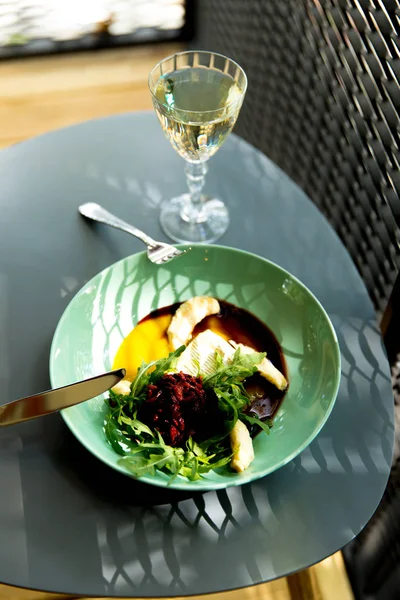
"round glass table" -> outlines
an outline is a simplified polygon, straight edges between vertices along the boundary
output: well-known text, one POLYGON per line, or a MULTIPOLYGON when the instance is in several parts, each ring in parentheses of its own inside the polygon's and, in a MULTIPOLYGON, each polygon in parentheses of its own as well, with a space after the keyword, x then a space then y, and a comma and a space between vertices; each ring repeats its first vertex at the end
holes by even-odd
MULTIPOLYGON (((346 545, 367 523, 379 503, 389 475, 393 445, 393 401, 389 369, 371 301, 355 267, 335 232, 305 194, 265 156, 233 134, 212 161, 205 189, 223 199, 230 209, 231 225, 220 243, 254 252, 277 263, 302 280, 325 306, 337 331, 342 355, 342 378, 337 403, 325 427, 310 447, 284 468, 250 485, 202 494, 189 494, 153 488, 113 471, 89 454, 73 437, 58 414, 0 430, 0 583, 83 596, 170 596, 217 592, 264 582, 312 565, 346 545)), ((0 356, 1 404, 49 388, 48 361, 53 332, 64 309, 78 289, 104 267, 143 248, 141 242, 116 230, 86 222, 77 212, 79 204, 93 200, 156 238, 164 239, 158 220, 160 201, 180 194, 186 187, 180 158, 174 153, 152 113, 133 113, 84 123, 22 143, 0 152, 0 356)))

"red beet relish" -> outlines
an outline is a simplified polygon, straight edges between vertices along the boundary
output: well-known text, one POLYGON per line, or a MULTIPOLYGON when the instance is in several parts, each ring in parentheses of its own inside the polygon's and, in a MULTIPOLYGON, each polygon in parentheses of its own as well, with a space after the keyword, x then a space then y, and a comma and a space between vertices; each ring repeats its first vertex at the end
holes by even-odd
POLYGON ((188 438, 192 437, 196 442, 210 437, 223 426, 221 412, 218 407, 218 402, 215 394, 206 392, 203 387, 201 377, 196 377, 180 372, 178 373, 166 373, 159 380, 156 385, 149 385, 146 399, 142 404, 138 412, 138 419, 150 427, 158 431, 166 444, 175 447, 183 447, 188 438))

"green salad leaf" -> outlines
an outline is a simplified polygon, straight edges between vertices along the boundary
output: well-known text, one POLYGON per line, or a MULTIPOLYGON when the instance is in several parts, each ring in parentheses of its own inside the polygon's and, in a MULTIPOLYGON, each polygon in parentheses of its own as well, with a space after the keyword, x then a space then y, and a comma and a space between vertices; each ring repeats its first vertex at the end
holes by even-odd
POLYGON ((139 367, 138 372, 131 386, 131 396, 134 398, 141 398, 142 394, 145 394, 148 385, 157 383, 164 373, 174 370, 179 357, 185 349, 185 346, 181 346, 176 350, 168 355, 168 357, 159 359, 146 364, 145 362, 139 367))
POLYGON ((123 395, 110 391, 110 397, 106 400, 108 407, 104 425, 105 434, 111 446, 121 457, 118 464, 123 464, 134 476, 151 475, 160 470, 172 475, 171 482, 178 474, 196 482, 205 473, 224 466, 229 463, 232 457, 229 441, 229 434, 238 418, 252 426, 257 425, 268 433, 269 426, 256 417, 248 415, 242 411, 250 404, 250 398, 244 387, 244 380, 257 372, 257 366, 265 356, 265 353, 241 353, 240 348, 236 350, 229 364, 225 364, 220 354, 216 353, 216 368, 214 373, 202 377, 203 387, 217 396, 219 408, 224 416, 223 430, 217 435, 198 443, 190 437, 183 448, 166 445, 159 431, 153 430, 137 418, 137 413, 141 404, 146 398, 148 386, 156 383, 166 372, 174 372, 178 358, 186 346, 182 346, 165 358, 141 365, 131 387, 130 395, 123 395))
POLYGON ((238 348, 235 352, 229 364, 224 363, 221 355, 217 353, 216 360, 216 369, 212 374, 208 375, 203 378, 203 387, 206 389, 212 389, 217 396, 219 404, 219 408, 226 414, 225 423, 228 432, 232 430, 238 418, 238 414, 249 404, 251 400, 243 385, 243 381, 258 371, 257 366, 267 354, 257 352, 245 354, 238 348))

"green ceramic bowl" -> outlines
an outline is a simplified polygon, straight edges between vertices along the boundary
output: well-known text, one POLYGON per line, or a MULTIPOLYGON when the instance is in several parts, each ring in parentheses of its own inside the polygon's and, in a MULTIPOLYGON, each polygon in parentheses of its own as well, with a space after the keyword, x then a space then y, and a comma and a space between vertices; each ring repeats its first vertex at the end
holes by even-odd
MULTIPOLYGON (((307 288, 286 271, 274 264, 253 254, 221 246, 204 245, 196 247, 181 257, 163 266, 151 264, 144 252, 130 256, 109 267, 89 281, 75 296, 62 316, 55 333, 50 353, 50 374, 52 386, 58 387, 110 370, 118 347, 137 322, 152 310, 198 295, 207 295, 226 300, 253 313, 270 327, 281 344, 287 363, 290 388, 276 416, 270 435, 260 434, 254 440, 255 460, 243 474, 234 473, 227 467, 218 473, 211 472, 195 483, 180 476, 171 482, 168 475, 161 473, 150 476, 142 476, 141 480, 154 485, 190 490, 208 490, 243 484, 264 476, 285 465, 309 445, 324 425, 334 405, 340 378, 340 354, 335 331, 324 309, 307 288)), ((106 407, 102 396, 63 411, 62 416, 72 432, 87 449, 109 466, 125 474, 130 475, 118 462, 120 458, 107 443, 103 430, 103 423, 106 407)))

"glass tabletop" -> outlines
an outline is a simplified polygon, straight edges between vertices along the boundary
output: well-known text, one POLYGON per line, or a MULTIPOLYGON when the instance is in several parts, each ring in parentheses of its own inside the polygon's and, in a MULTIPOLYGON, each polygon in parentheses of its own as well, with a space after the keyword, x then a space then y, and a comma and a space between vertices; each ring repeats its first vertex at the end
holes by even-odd
MULTIPOLYGON (((324 305, 336 329, 342 353, 342 380, 336 405, 325 427, 310 447, 284 468, 249 485, 201 494, 187 494, 150 487, 113 471, 92 457, 71 435, 58 414, 0 431, 0 583, 84 596, 170 596, 217 592, 268 581, 311 565, 344 546, 362 529, 377 507, 389 475, 393 444, 393 401, 389 370, 372 305, 355 267, 335 232, 305 194, 265 156, 233 134, 212 161, 205 189, 226 199, 232 223, 220 242, 259 254, 286 268, 305 283, 324 305)), ((152 113, 134 113, 89 122, 22 143, 0 153, 2 216, 0 220, 0 369, 3 403, 48 388, 48 362, 51 340, 61 314, 75 293, 102 268, 143 248, 140 242, 122 233, 101 226, 89 227, 77 213, 78 204, 93 200, 158 239, 165 239, 158 224, 159 202, 177 194, 185 184, 179 158, 170 147, 152 113)))

